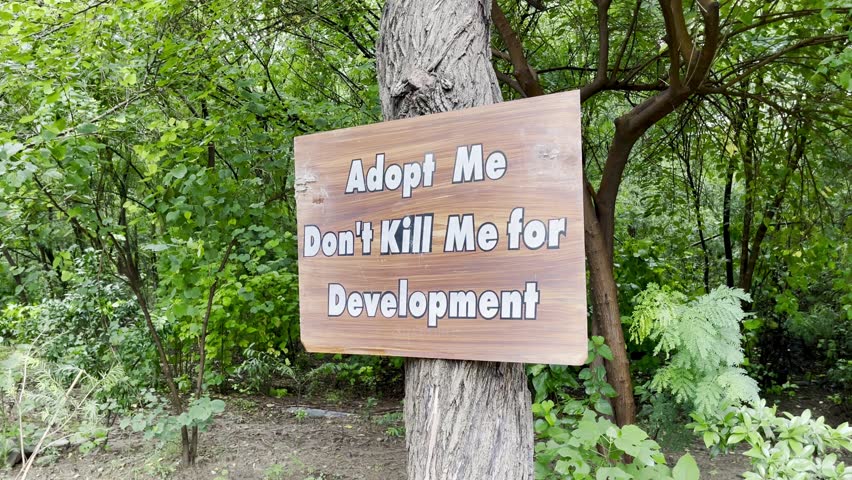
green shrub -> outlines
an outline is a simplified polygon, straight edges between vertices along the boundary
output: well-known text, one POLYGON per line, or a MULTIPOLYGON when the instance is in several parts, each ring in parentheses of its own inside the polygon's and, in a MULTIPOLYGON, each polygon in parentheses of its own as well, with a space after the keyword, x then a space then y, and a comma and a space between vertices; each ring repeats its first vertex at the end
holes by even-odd
POLYGON ((143 432, 145 439, 156 439, 161 442, 161 446, 166 442, 175 440, 183 427, 191 428, 196 427, 203 432, 211 425, 216 415, 224 411, 225 405, 224 401, 205 396, 192 400, 183 412, 178 415, 172 413, 169 403, 148 389, 143 395, 146 404, 134 414, 124 417, 118 425, 123 429, 130 429, 135 432, 143 432))
POLYGON ((634 341, 651 340, 656 344, 654 354, 665 356, 665 363, 653 375, 648 388, 655 392, 670 392, 677 401, 691 406, 700 413, 718 411, 719 407, 730 403, 756 400, 758 396, 757 383, 739 366, 745 361, 742 346, 741 322, 747 317, 740 305, 750 297, 741 290, 722 286, 694 300, 688 300, 685 295, 652 284, 633 300, 636 304, 630 324, 630 335, 634 341))
POLYGON ((108 430, 100 421, 100 409, 93 397, 95 393, 116 381, 116 373, 110 372, 96 378, 76 366, 53 363, 44 359, 38 346, 24 344, 11 347, 0 347, 0 461, 5 462, 8 454, 13 450, 19 452, 22 444, 25 450, 38 455, 55 440, 66 437, 82 451, 86 452, 106 442, 108 430))
POLYGON ((223 285, 217 294, 218 301, 217 307, 212 311, 207 342, 207 354, 210 359, 221 359, 227 372, 231 373, 236 366, 232 364, 232 359, 237 357, 247 349, 269 352, 274 355, 292 351, 297 347, 299 335, 299 318, 298 283, 296 274, 282 269, 261 273, 241 275, 236 282, 223 285))
POLYGON ((234 371, 236 389, 243 393, 257 393, 270 394, 273 379, 281 377, 295 378, 295 374, 288 359, 279 357, 279 351, 272 349, 268 351, 256 351, 253 343, 243 351, 244 361, 234 371))
POLYGON ((834 404, 842 405, 848 405, 852 404, 852 360, 845 359, 841 359, 833 367, 828 370, 826 377, 836 391, 834 404))
MULTIPOLYGON (((694 459, 688 454, 682 457, 673 469, 669 468, 659 445, 648 437, 647 433, 638 426, 630 425, 620 428, 601 415, 612 413, 608 398, 614 396, 614 391, 605 381, 604 366, 592 366, 595 358, 611 358, 611 352, 601 337, 593 337, 589 343, 588 366, 580 371, 579 377, 586 392, 580 399, 573 399, 567 390, 560 390, 556 396, 560 404, 550 400, 537 401, 531 408, 535 417, 535 430, 537 437, 535 448, 536 478, 543 480, 571 478, 586 479, 632 478, 637 479, 699 479, 699 471, 694 459), (626 461, 626 456, 634 457, 632 462, 626 461)), ((543 387, 547 393, 552 387, 550 381, 535 381, 536 375, 550 375, 551 369, 537 366, 531 369, 534 374, 532 384, 543 387)), ((556 369, 561 375, 568 370, 556 369)), ((541 398, 537 390, 536 398, 541 398)))
POLYGON ((72 366, 96 377, 110 372, 113 381, 92 393, 104 412, 124 411, 137 401, 139 389, 155 384, 159 370, 152 342, 142 320, 137 304, 121 286, 102 280, 91 280, 80 274, 78 283, 69 280, 70 291, 60 298, 44 300, 41 304, 25 306, 10 304, 0 313, 0 336, 6 344, 36 344, 41 359, 52 364, 72 366))
POLYGON ((636 425, 629 425, 619 428, 607 419, 599 416, 592 410, 586 410, 580 416, 572 412, 554 410, 553 402, 547 401, 533 405, 533 411, 536 416, 536 431, 540 440, 536 445, 536 478, 541 480, 572 478, 577 479, 608 479, 623 478, 646 479, 699 479, 699 471, 694 459, 688 453, 681 457, 673 470, 666 466, 666 460, 658 444, 636 425), (625 460, 625 454, 634 458, 629 464, 625 460))
MULTIPOLYGON (((401 385, 403 359, 395 357, 384 357, 353 355, 349 356, 333 355, 329 361, 325 361, 317 366, 306 368, 307 372, 305 379, 309 393, 315 394, 323 392, 328 389, 357 390, 362 393, 366 390, 374 393, 381 385, 385 391, 390 391, 401 385)), ((318 357, 323 360, 329 360, 327 356, 322 355, 318 357)))
POLYGON ((727 452, 732 446, 745 441, 751 448, 743 454, 751 459, 752 471, 743 474, 747 480, 770 479, 786 480, 839 479, 847 480, 852 477, 852 469, 838 460, 835 450, 845 450, 852 453, 852 428, 845 422, 834 429, 826 424, 823 417, 813 419, 810 410, 805 410, 799 417, 785 412, 782 416, 776 416, 776 407, 767 407, 765 401, 761 400, 750 407, 730 407, 718 415, 708 416, 693 413, 694 422, 690 425, 696 433, 701 434, 707 447, 715 454, 727 452))
POLYGON ((679 403, 669 392, 653 392, 647 389, 645 385, 637 385, 636 390, 640 398, 640 409, 638 414, 637 423, 656 441, 666 448, 675 451, 679 451, 689 446, 694 438, 693 432, 685 426, 689 421, 689 411, 686 405, 679 403))

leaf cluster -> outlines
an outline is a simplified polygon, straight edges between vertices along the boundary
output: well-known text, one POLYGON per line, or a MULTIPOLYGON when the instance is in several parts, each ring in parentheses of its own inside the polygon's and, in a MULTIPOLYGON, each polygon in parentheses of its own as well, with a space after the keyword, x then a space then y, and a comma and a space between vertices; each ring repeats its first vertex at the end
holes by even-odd
POLYGON ((741 290, 721 286, 695 300, 688 300, 685 295, 652 284, 634 299, 635 305, 629 331, 633 340, 640 342, 646 338, 657 344, 653 353, 665 356, 665 364, 654 373, 650 386, 654 391, 670 391, 679 402, 690 403, 699 413, 708 414, 717 410, 722 404, 756 400, 758 396, 757 384, 740 366, 744 360, 740 324, 747 316, 742 309, 741 303, 749 300, 749 296, 741 290))

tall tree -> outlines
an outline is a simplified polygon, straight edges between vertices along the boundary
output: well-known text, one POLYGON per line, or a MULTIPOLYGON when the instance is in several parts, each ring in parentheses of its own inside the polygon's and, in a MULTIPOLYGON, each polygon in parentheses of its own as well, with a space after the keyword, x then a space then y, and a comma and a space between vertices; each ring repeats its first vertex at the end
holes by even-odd
MULTIPOLYGON (((779 94, 750 90, 746 80, 809 50, 823 51, 814 63, 841 64, 838 46, 848 40, 848 31, 832 20, 849 11, 830 2, 769 2, 695 0, 689 3, 678 0, 659 0, 655 5, 638 0, 631 5, 607 0, 551 5, 548 11, 556 12, 540 21, 543 15, 536 6, 520 2, 513 4, 520 11, 517 29, 506 21, 506 15, 493 15, 500 38, 494 53, 500 79, 524 98, 567 87, 563 82, 548 84, 544 72, 572 75, 570 82, 580 88, 585 113, 588 105, 605 104, 609 126, 606 152, 602 165, 586 157, 585 231, 593 316, 592 333, 604 336, 613 353, 613 359, 606 362, 607 378, 618 393, 612 404, 618 425, 635 422, 636 410, 614 270, 614 250, 617 197, 634 147, 642 141, 648 131, 686 103, 712 97, 757 99, 777 112, 790 109, 772 99, 779 94), (536 58, 547 60, 547 46, 559 32, 579 28, 584 39, 596 39, 568 46, 568 65, 536 69, 531 66, 536 58), (767 51, 759 35, 775 35, 779 40, 767 51), (812 22, 811 29, 791 28, 785 22, 812 22), (560 16, 565 9, 580 20, 570 24, 560 16), (514 73, 504 74, 498 68, 507 67, 514 73), (584 29, 595 19, 595 28, 584 29)), ((495 0, 491 6, 496 12, 502 6, 495 0)))
MULTIPOLYGON (((405 371, 405 411, 408 457, 408 473, 411 480, 431 479, 533 479, 533 435, 530 399, 523 364, 413 359, 407 361, 405 371)), ((389 120, 495 103, 503 100, 490 60, 490 25, 491 5, 488 0, 467 0, 455 2, 410 2, 391 0, 385 4, 376 52, 381 101, 384 118, 389 120)))

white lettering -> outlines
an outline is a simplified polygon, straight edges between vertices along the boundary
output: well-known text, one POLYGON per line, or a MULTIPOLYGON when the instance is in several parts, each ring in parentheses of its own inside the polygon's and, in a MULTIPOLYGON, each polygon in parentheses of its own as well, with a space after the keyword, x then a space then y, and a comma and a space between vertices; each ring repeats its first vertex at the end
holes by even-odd
POLYGON ((482 144, 476 144, 469 146, 459 146, 457 149, 452 182, 459 183, 483 180, 483 171, 482 144))
POLYGON ((334 283, 330 283, 328 286, 328 316, 338 316, 342 314, 345 306, 346 291, 342 285, 334 283))

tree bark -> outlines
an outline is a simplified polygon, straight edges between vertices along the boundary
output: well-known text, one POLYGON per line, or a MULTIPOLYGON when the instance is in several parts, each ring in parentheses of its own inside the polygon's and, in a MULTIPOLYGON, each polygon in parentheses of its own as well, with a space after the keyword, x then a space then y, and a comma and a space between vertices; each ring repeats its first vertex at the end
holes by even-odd
MULTIPOLYGON (((408 476, 410 480, 479 479, 533 479, 533 433, 529 394, 523 364, 412 359, 406 362, 405 389, 406 442, 408 453, 408 476)), ((490 24, 491 2, 487 0, 469 0, 449 2, 407 2, 400 0, 389 0, 384 7, 376 50, 378 80, 384 118, 390 120, 501 102, 501 95, 490 60, 490 24)))
POLYGON ((734 287, 733 253, 730 226, 731 214, 731 200, 734 169, 734 156, 730 154, 726 175, 726 179, 723 197, 723 216, 722 233, 725 259, 726 283, 727 287, 734 287))
POLYGON ((699 164, 698 181, 693 173, 690 156, 690 145, 686 144, 684 147, 685 152, 679 154, 685 166, 685 171, 689 188, 692 196, 694 212, 696 216, 697 227, 699 238, 699 243, 701 247, 703 256, 703 281, 705 293, 710 293, 710 260, 701 211, 700 165, 699 164))
POLYGON ((747 291, 746 283, 750 284, 750 279, 747 279, 747 267, 749 263, 750 250, 751 228, 754 214, 755 180, 754 149, 755 151, 754 137, 756 133, 759 120, 757 111, 750 112, 750 117, 747 121, 747 127, 745 131, 745 139, 741 149, 741 153, 745 183, 744 207, 742 233, 740 249, 740 256, 739 287, 747 291))
POLYGON ((616 345, 622 348, 611 348, 613 359, 604 363, 607 374, 607 380, 619 394, 611 400, 616 423, 621 426, 635 422, 636 410, 625 339, 622 327, 617 295, 618 291, 614 276, 612 257, 606 236, 595 211, 591 188, 589 186, 584 197, 584 228, 586 255, 588 264, 594 316, 592 334, 603 336, 608 345, 616 345))

